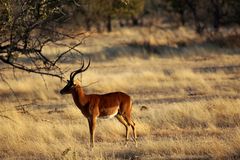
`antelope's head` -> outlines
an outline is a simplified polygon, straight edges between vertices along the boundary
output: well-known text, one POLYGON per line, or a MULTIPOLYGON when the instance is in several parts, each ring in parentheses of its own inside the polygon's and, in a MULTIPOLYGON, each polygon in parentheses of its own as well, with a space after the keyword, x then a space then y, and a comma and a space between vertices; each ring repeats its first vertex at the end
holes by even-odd
POLYGON ((59 92, 62 94, 68 94, 72 93, 72 90, 75 86, 74 82, 74 78, 76 75, 85 71, 89 68, 90 64, 90 58, 89 61, 88 65, 84 68, 84 60, 81 67, 79 68, 81 69, 76 70, 72 72, 71 71, 70 78, 71 79, 67 80, 67 85, 59 92))

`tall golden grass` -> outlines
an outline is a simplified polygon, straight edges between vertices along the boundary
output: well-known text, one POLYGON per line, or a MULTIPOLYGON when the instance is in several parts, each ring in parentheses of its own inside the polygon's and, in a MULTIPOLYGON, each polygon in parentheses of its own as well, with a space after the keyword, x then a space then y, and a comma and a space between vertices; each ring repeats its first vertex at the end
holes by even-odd
MULTIPOLYGON (((202 45, 203 38, 184 28, 175 30, 135 29, 125 29, 108 34, 94 34, 80 49, 93 58, 91 66, 78 80, 84 87, 85 93, 104 93, 114 91, 125 91, 133 97, 133 117, 137 125, 138 141, 138 148, 132 142, 125 146, 124 139, 124 127, 116 119, 106 120, 98 120, 96 135, 96 146, 92 152, 89 147, 89 135, 87 121, 74 104, 71 96, 60 96, 59 91, 65 84, 56 79, 44 76, 44 80, 39 76, 17 71, 13 75, 12 70, 6 70, 4 74, 8 84, 1 82, 0 87, 1 100, 0 109, 0 159, 238 159, 240 155, 240 125, 240 103, 239 90, 240 57, 236 49, 222 48, 210 44, 202 45), (145 46, 147 41, 148 47, 155 47, 164 51, 158 54, 145 46), (184 42, 187 46, 178 46, 178 42, 184 42), (10 88, 10 87, 14 90, 14 95, 10 88), (89 86, 92 82, 96 82, 89 86)), ((79 64, 75 63, 71 64, 62 64, 63 68, 76 69, 79 64)), ((56 54, 61 48, 48 48, 49 54, 56 54)))

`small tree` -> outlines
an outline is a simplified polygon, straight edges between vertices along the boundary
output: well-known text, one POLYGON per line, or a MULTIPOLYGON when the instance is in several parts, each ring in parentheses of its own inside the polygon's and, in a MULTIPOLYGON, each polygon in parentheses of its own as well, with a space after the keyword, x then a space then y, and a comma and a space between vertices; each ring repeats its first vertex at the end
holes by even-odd
POLYGON ((49 75, 54 76, 59 78, 63 78, 63 73, 61 69, 57 64, 60 60, 62 56, 66 54, 72 50, 76 50, 76 47, 81 44, 81 41, 74 46, 70 46, 66 44, 64 46, 69 48, 67 51, 60 53, 55 57, 51 59, 44 53, 43 48, 50 43, 57 44, 58 41, 67 38, 75 38, 72 35, 63 33, 60 28, 60 24, 63 24, 71 14, 66 6, 74 5, 75 1, 67 0, 68 1, 56 0, 55 1, 49 0, 30 0, 26 1, 16 0, 0 0, 0 60, 2 64, 7 64, 15 68, 33 73, 45 75, 49 75))

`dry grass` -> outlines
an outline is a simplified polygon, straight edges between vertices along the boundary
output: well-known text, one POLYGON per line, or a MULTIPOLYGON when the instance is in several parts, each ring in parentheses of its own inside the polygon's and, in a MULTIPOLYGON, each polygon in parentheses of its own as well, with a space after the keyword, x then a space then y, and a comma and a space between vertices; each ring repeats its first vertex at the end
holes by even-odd
MULTIPOLYGON (((14 96, 6 83, 1 82, 0 87, 1 100, 0 109, 0 159, 238 159, 240 155, 240 99, 239 95, 240 91, 239 75, 240 71, 240 58, 238 49, 220 48, 214 45, 190 44, 186 46, 178 46, 178 42, 187 43, 193 41, 201 43, 205 39, 196 35, 184 28, 180 28, 174 31, 157 29, 131 29, 118 31, 110 34, 94 35, 80 48, 94 60, 88 71, 83 74, 82 83, 85 86, 93 82, 98 82, 85 88, 86 93, 102 93, 120 90, 128 93, 132 96, 134 103, 133 116, 137 125, 139 146, 135 148, 134 143, 130 143, 126 147, 124 141, 124 127, 116 120, 99 120, 96 133, 96 146, 93 151, 89 150, 89 135, 87 121, 73 103, 71 96, 60 96, 58 92, 65 84, 50 77, 45 77, 45 82, 38 76, 16 71, 14 79, 11 69, 5 71, 7 81, 14 90, 14 96), (156 51, 161 49, 160 56, 156 51), (23 111, 21 105, 26 109, 23 111)), ((78 64, 76 63, 62 64, 63 67, 73 69, 77 68, 78 64)), ((60 49, 48 48, 49 54, 56 54, 60 49)))

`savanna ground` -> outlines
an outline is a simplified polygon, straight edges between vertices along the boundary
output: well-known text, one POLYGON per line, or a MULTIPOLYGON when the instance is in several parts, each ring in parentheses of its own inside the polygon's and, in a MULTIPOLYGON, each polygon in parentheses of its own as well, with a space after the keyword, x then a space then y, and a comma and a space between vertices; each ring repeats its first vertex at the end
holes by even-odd
MULTIPOLYGON (((0 85, 0 159, 236 159, 240 158, 240 52, 235 39, 230 38, 224 41, 220 39, 212 41, 203 36, 198 36, 191 30, 187 28, 166 29, 158 28, 131 28, 117 31, 112 33, 92 34, 80 48, 85 54, 91 57, 92 61, 90 68, 79 78, 87 93, 104 93, 114 91, 123 91, 131 95, 133 102, 133 118, 136 124, 138 136, 138 148, 130 141, 126 147, 124 141, 125 128, 116 119, 106 120, 98 120, 96 135, 96 143, 93 152, 89 148, 89 134, 87 121, 74 104, 71 95, 61 96, 58 91, 66 84, 51 77, 43 77, 10 69, 3 70, 6 82, 2 81, 0 85)), ((61 66, 70 72, 80 66, 79 61, 68 60, 61 66)), ((64 48, 55 48, 50 46, 45 50, 50 54, 56 54, 64 48)))

